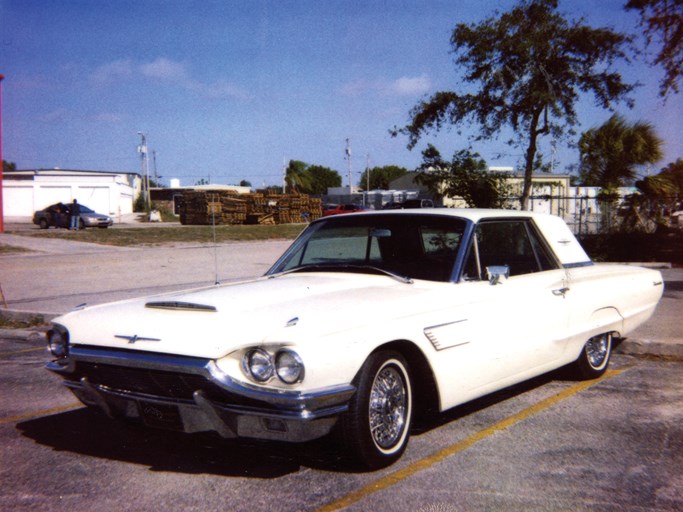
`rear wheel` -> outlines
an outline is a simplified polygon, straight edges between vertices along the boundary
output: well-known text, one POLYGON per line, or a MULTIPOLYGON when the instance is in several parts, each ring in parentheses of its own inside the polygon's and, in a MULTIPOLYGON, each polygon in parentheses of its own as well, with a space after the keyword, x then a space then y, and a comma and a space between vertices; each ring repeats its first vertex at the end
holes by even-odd
POLYGON ((611 354, 612 340, 612 333, 603 333, 589 339, 585 345, 579 357, 573 365, 574 373, 579 377, 585 379, 591 379, 596 378, 604 374, 607 368, 611 354))
POLYGON ((399 459, 407 446, 412 417, 412 389, 408 366, 402 355, 391 351, 382 351, 371 355, 364 364, 355 381, 357 390, 350 403, 349 411, 341 418, 341 426, 345 444, 350 455, 366 469, 376 469, 389 465, 399 459))

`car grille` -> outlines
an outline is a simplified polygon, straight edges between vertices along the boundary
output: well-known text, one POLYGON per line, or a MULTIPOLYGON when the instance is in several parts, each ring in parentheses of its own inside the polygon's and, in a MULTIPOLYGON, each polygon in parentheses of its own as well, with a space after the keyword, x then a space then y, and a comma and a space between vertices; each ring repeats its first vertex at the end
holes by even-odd
POLYGON ((78 362, 74 376, 77 380, 85 376, 91 384, 103 386, 120 391, 140 393, 164 398, 193 401, 194 391, 202 391, 209 400, 228 405, 264 408, 274 408, 271 404, 243 397, 225 390, 208 379, 200 375, 189 374, 159 370, 133 368, 95 363, 78 362))

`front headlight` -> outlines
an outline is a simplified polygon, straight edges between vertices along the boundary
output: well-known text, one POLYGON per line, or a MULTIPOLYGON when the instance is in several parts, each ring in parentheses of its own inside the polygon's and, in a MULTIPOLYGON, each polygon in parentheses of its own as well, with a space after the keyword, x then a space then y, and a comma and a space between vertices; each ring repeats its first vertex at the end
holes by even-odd
POLYGON ((61 359, 67 357, 69 352, 69 340, 68 331, 62 327, 55 325, 52 329, 47 332, 47 338, 48 348, 52 354, 54 356, 61 359))
POLYGON ((303 381, 305 372, 302 360, 297 353, 289 349, 281 349, 274 353, 272 353, 262 348, 256 348, 247 351, 244 355, 242 361, 242 367, 245 374, 254 381, 260 383, 266 383, 276 375, 284 384, 295 384, 303 381))
POLYGON ((244 357, 244 367, 246 372, 257 382, 266 382, 274 375, 274 368, 272 359, 268 353, 261 349, 253 349, 246 353, 244 357))
POLYGON ((284 383, 291 384, 297 383, 302 381, 304 377, 304 366, 300 357, 293 351, 284 349, 279 351, 276 355, 275 362, 276 372, 278 376, 284 383))

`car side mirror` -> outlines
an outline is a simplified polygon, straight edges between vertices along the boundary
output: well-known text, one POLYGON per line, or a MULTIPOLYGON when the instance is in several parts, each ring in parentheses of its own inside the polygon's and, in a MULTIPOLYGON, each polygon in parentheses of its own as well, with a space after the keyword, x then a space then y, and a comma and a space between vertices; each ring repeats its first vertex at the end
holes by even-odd
POLYGON ((506 279, 509 278, 510 270, 508 265, 498 265, 496 266, 490 266, 486 267, 487 276, 488 280, 491 285, 495 285, 500 283, 502 276, 506 279))

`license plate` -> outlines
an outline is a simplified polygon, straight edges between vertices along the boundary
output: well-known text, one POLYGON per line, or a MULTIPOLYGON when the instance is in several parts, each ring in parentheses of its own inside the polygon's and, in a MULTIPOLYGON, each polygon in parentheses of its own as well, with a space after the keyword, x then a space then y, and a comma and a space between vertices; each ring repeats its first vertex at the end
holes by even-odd
POLYGON ((138 404, 141 416, 145 424, 151 427, 175 430, 183 430, 182 420, 177 406, 173 405, 157 404, 153 403, 139 402, 138 404))

